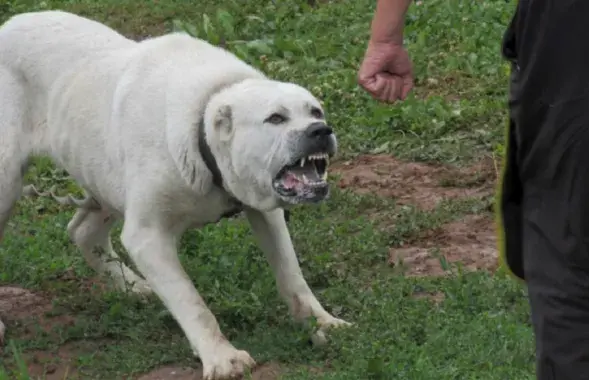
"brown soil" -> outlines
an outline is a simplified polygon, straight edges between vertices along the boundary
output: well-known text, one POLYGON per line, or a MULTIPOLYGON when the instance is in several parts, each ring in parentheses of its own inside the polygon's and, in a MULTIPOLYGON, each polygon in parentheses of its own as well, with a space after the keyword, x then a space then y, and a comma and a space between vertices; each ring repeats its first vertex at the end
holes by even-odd
MULTIPOLYGON (((0 286, 0 317, 7 326, 8 334, 10 334, 10 329, 18 325, 20 330, 25 332, 19 336, 23 338, 36 335, 39 329, 50 334, 56 328, 73 324, 75 320, 73 316, 63 314, 59 315, 51 315, 52 308, 51 298, 41 293, 35 293, 19 287, 9 286, 0 286)), ((47 380, 76 379, 76 370, 70 363, 78 354, 67 344, 62 346, 56 351, 35 351, 23 353, 23 358, 27 364, 29 373, 34 378, 41 377, 47 380)))
MULTIPOLYGON (((381 197, 393 198, 398 204, 415 206, 423 210, 432 210, 443 200, 466 198, 482 198, 493 194, 498 171, 492 159, 483 159, 473 165, 465 167, 458 167, 447 165, 406 162, 387 155, 362 155, 354 159, 334 164, 331 170, 340 176, 339 187, 363 194, 371 193, 381 197)), ((436 230, 426 232, 406 246, 391 248, 389 263, 398 268, 408 276, 438 276, 447 274, 459 262, 465 270, 493 270, 497 266, 496 229, 491 216, 469 215, 462 220, 449 223, 436 230)), ((431 299, 431 295, 423 295, 431 299)))
POLYGON ((469 215, 462 220, 449 223, 436 230, 430 232, 417 241, 415 245, 390 249, 389 264, 398 267, 406 276, 442 276, 457 268, 454 264, 460 263, 463 269, 468 271, 481 270, 493 271, 497 268, 498 260, 496 233, 493 217, 479 215, 469 215), (448 264, 443 264, 444 259, 448 264))
POLYGON ((59 326, 65 326, 73 324, 74 318, 68 315, 51 315, 52 307, 51 298, 40 293, 35 293, 19 287, 5 286, 0 287, 0 288, 0 318, 7 324, 11 324, 11 322, 18 322, 24 329, 27 334, 34 335, 39 327, 44 332, 50 333, 55 328, 59 326))
POLYGON ((29 375, 33 378, 41 378, 45 380, 71 380, 83 378, 84 377, 79 375, 73 362, 77 359, 81 352, 77 350, 74 344, 65 344, 58 349, 53 351, 39 351, 28 352, 23 355, 28 368, 29 375))
POLYGON ((350 189, 355 192, 363 194, 372 193, 382 197, 393 198, 400 204, 410 204, 425 210, 431 210, 442 200, 470 197, 484 197, 493 193, 496 170, 491 159, 482 160, 469 167, 461 168, 443 165, 435 165, 402 161, 388 155, 362 155, 352 160, 336 163, 329 170, 339 176, 338 186, 343 189, 350 189))
MULTIPOLYGON (((203 379, 202 369, 197 370, 190 368, 169 366, 157 369, 141 376, 136 380, 198 380, 203 379)), ((274 380, 278 379, 281 371, 279 365, 274 363, 267 363, 257 367, 251 374, 251 380, 274 380)))
MULTIPOLYGON (((50 297, 40 293, 36 293, 16 286, 0 286, 0 318, 6 325, 8 335, 12 329, 17 327, 27 335, 34 335, 38 328, 48 333, 61 326, 74 324, 75 319, 72 315, 51 315, 53 309, 50 297)), ((88 354, 88 348, 78 347, 74 342, 62 345, 56 350, 44 350, 28 351, 23 354, 23 359, 27 365, 29 374, 33 378, 42 378, 46 380, 59 380, 84 378, 77 371, 74 363, 81 354, 88 354)), ((166 366, 136 377, 137 380, 197 380, 202 379, 202 369, 166 366)), ((274 363, 267 363, 258 366, 252 373, 252 380, 274 380, 280 377, 281 367, 274 363)), ((0 356, 2 349, 0 345, 0 356)), ((61 280, 69 280, 65 278, 61 280)))

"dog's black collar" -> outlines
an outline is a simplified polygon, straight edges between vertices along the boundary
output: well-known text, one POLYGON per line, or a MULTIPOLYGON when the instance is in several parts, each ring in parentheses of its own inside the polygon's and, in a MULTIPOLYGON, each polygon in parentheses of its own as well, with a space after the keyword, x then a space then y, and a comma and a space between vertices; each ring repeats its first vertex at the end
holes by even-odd
MULTIPOLYGON (((204 118, 201 118, 198 124, 198 144, 201 157, 212 175, 213 184, 225 192, 228 193, 227 189, 225 189, 223 178, 216 161, 205 138, 205 127, 204 118)), ((221 218, 230 218, 239 214, 243 211, 244 205, 232 195, 230 195, 230 201, 233 205, 232 209, 222 215, 221 218)))
POLYGON ((198 124, 198 139, 199 151, 204 162, 211 173, 213 178, 212 178, 214 185, 224 190, 223 180, 222 175, 215 159, 205 138, 205 126, 204 119, 201 119, 198 124))
MULTIPOLYGON (((211 173, 212 175, 213 184, 227 193, 230 193, 224 187, 222 175, 215 159, 205 138, 205 127, 204 118, 201 118, 198 123, 197 130, 198 128, 198 145, 200 154, 205 164, 211 173)), ((220 217, 223 218, 230 218, 239 214, 245 209, 243 203, 236 199, 234 196, 230 195, 230 201, 233 203, 234 207, 220 217)), ((290 219, 290 210, 284 210, 284 217, 287 223, 290 219)))

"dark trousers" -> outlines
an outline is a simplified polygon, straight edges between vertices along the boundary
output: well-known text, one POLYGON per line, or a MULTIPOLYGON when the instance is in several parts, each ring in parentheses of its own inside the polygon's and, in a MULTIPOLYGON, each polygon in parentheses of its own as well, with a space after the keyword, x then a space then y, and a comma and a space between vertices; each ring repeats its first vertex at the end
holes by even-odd
POLYGON ((573 380, 589 379, 589 0, 520 0, 516 14, 505 36, 502 53, 513 63, 509 104, 510 117, 503 176, 498 199, 503 258, 511 272, 525 281, 528 291, 536 342, 537 376, 539 380, 573 380))

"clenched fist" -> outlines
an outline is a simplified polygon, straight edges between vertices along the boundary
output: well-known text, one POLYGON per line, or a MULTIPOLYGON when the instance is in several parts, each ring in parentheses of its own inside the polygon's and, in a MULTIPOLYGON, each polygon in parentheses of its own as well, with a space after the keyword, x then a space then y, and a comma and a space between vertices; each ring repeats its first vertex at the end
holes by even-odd
POLYGON ((412 64, 406 50, 402 45, 396 42, 380 42, 370 41, 366 50, 364 58, 358 73, 358 83, 377 100, 390 103, 405 99, 413 86, 413 77, 412 64))

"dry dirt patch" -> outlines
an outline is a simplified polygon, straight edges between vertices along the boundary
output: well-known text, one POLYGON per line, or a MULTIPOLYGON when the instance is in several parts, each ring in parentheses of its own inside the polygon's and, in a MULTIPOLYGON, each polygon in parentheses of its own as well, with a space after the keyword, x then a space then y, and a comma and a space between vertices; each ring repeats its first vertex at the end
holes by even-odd
MULTIPOLYGON (((183 367, 176 367, 170 366, 168 367, 163 367, 150 372, 139 377, 137 380, 198 380, 203 379, 202 369, 195 369, 183 367)), ((251 380, 274 380, 278 379, 281 371, 279 365, 274 363, 267 363, 257 367, 253 372, 251 376, 251 380)))
POLYGON ((53 309, 50 296, 39 293, 35 293, 26 289, 14 286, 0 286, 0 318, 9 326, 16 322, 22 326, 26 334, 35 335, 37 327, 49 334, 55 327, 71 325, 75 322, 72 316, 64 314, 60 315, 51 315, 50 313, 53 309))
MULTIPOLYGON (((8 334, 19 325, 20 338, 37 335, 38 328, 47 333, 51 333, 56 328, 73 324, 75 320, 73 316, 64 314, 58 315, 51 315, 52 307, 51 298, 41 293, 36 293, 29 290, 14 286, 0 286, 0 317, 7 326, 8 334)), ((55 351, 38 351, 26 352, 23 356, 28 368, 28 373, 34 378, 40 377, 46 380, 76 379, 76 371, 70 363, 77 357, 75 350, 69 345, 64 345, 55 351)))
POLYGON ((498 256, 495 224, 492 217, 484 215, 468 215, 464 219, 446 224, 440 228, 429 232, 415 243, 404 247, 390 249, 389 264, 398 267, 406 276, 441 276, 449 273, 449 266, 460 263, 464 269, 469 271, 482 270, 492 271, 497 268, 498 256), (448 265, 443 264, 444 260, 448 265))
MULTIPOLYGON (((19 335, 20 338, 35 334, 37 327, 48 333, 59 326, 70 325, 76 321, 72 315, 50 315, 53 309, 50 296, 14 286, 0 286, 0 317, 7 326, 9 335, 17 326, 20 334, 24 329, 25 335, 19 335)), ((76 360, 82 354, 87 354, 88 349, 73 342, 65 344, 54 350, 42 350, 28 351, 22 354, 24 360, 27 365, 29 375, 33 378, 41 378, 45 380, 56 380, 85 378, 76 370, 76 360)), ((203 378, 201 369, 197 369, 182 367, 166 366, 136 377, 137 380, 198 380, 203 378)), ((252 380, 277 380, 282 371, 279 365, 275 363, 266 363, 257 367, 252 374, 252 380)))
POLYGON ((66 344, 53 351, 44 351, 40 350, 26 353, 23 357, 27 365, 29 375, 36 380, 38 378, 46 380, 71 380, 83 378, 79 375, 75 366, 75 361, 80 354, 80 350, 76 348, 74 344, 66 344))
MULTIPOLYGON (((331 170, 341 177, 337 186, 362 194, 371 193, 381 197, 393 198, 400 205, 413 205, 425 211, 433 210, 442 200, 466 198, 482 198, 492 195, 495 189, 495 182, 499 169, 491 158, 483 158, 471 166, 463 167, 402 161, 392 156, 384 155, 362 155, 347 161, 334 163, 331 170)), ((424 233, 408 245, 390 249, 389 263, 398 268, 408 276, 439 276, 447 274, 459 262, 465 270, 494 270, 497 265, 496 229, 493 218, 487 215, 468 215, 462 219, 444 225, 437 229, 424 233)))
POLYGON ((484 159, 469 167, 459 168, 453 166, 401 161, 389 155, 362 155, 352 160, 335 163, 330 170, 341 178, 338 182, 339 188, 348 189, 361 194, 372 193, 383 197, 394 198, 400 204, 411 204, 425 210, 431 210, 442 200, 461 198, 484 197, 493 193, 496 171, 492 159, 484 159))

